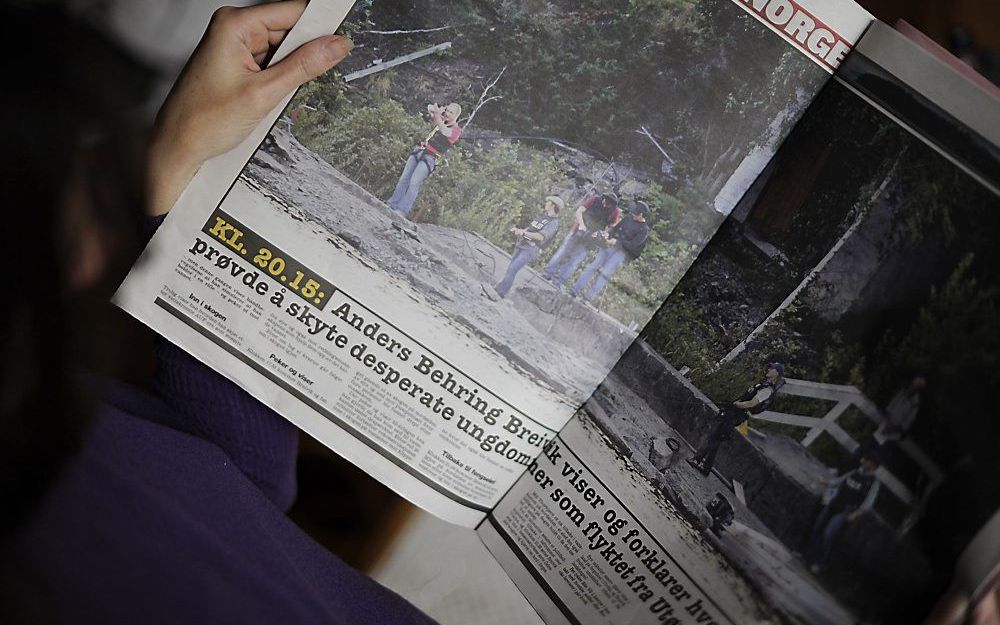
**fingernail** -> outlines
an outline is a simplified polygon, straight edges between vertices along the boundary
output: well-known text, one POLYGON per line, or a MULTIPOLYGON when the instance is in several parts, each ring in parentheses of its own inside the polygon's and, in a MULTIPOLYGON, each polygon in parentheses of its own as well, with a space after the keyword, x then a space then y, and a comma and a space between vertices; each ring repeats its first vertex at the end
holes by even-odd
POLYGON ((331 60, 338 61, 342 59, 348 55, 354 47, 354 43, 348 38, 337 35, 326 44, 325 49, 331 60))

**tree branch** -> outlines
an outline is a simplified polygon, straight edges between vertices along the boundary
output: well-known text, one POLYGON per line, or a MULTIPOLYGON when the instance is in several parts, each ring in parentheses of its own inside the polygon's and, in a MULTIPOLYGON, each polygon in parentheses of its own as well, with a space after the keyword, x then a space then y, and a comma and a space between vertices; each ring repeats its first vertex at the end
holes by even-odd
POLYGON ((455 26, 444 26, 432 28, 405 30, 361 30, 356 33, 363 34, 390 35, 425 33, 437 32, 449 29, 455 28, 455 26))
POLYGON ((467 128, 481 108, 489 102, 502 99, 502 96, 493 95, 488 97, 489 92, 495 87, 507 68, 506 65, 490 83, 486 85, 472 111, 462 126, 463 131, 467 128))

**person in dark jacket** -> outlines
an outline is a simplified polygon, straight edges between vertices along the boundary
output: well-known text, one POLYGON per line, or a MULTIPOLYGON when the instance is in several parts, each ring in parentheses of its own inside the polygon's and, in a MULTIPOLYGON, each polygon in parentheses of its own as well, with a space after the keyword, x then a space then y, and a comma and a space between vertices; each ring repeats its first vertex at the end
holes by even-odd
POLYGON ((6 150, 0 156, 11 184, 8 208, 15 225, 1 234, 4 248, 33 271, 15 272, 0 317, 0 605, 0 623, 163 624, 173 623, 428 624, 432 621, 407 602, 346 565, 297 526, 286 514, 294 498, 298 429, 231 382, 161 338, 156 353, 157 370, 151 388, 142 389, 79 369, 115 357, 115 347, 136 352, 135 333, 111 310, 105 286, 121 282, 114 271, 135 259, 122 234, 138 229, 144 202, 152 231, 205 160, 234 148, 296 87, 335 65, 351 48, 348 40, 331 34, 306 43, 266 69, 259 66, 305 10, 305 0, 293 0, 219 11, 160 112, 145 162, 123 149, 141 133, 123 123, 144 101, 141 93, 127 93, 142 69, 103 35, 52 3, 5 3, 0 11, 12 32, 35 33, 17 45, 30 63, 12 63, 8 73, 14 88, 0 101, 6 150), (145 198, 128 193, 131 167, 139 161, 147 165, 145 198))
POLYGON ((650 209, 645 202, 637 201, 632 208, 630 217, 622 220, 607 232, 606 236, 600 240, 600 249, 595 258, 582 273, 572 287, 573 296, 583 295, 584 299, 589 302, 598 297, 623 263, 633 261, 641 256, 648 241, 650 229, 646 219, 650 209))
POLYGON ((881 448, 876 444, 870 444, 860 450, 858 466, 829 483, 822 499, 823 506, 814 523, 807 552, 804 557, 813 574, 820 574, 830 558, 834 543, 847 524, 852 524, 873 507, 879 491, 879 483, 875 474, 881 463, 881 448))
POLYGON ((548 196, 543 212, 536 216, 526 228, 511 228, 510 232, 516 239, 515 249, 504 277, 494 288, 497 293, 501 298, 506 297, 512 287, 517 274, 522 268, 537 259, 543 248, 557 235, 559 228, 559 213, 564 207, 564 201, 558 196, 548 196))
POLYGON ((387 201, 389 207, 409 217, 423 184, 434 170, 438 162, 453 145, 458 142, 462 134, 462 129, 457 122, 462 110, 460 104, 452 103, 444 107, 433 104, 428 105, 427 110, 431 117, 433 127, 427 138, 411 151, 392 195, 387 201))
POLYGON ((717 420, 706 442, 688 462, 707 477, 711 473, 716 456, 720 448, 732 435, 734 429, 739 427, 752 416, 764 412, 769 406, 777 392, 784 383, 784 365, 779 362, 771 362, 767 364, 764 380, 748 388, 735 402, 719 411, 717 420))
POLYGON ((545 267, 544 277, 558 287, 565 284, 587 257, 589 253, 605 240, 607 231, 618 223, 621 218, 618 196, 612 192, 599 195, 590 195, 577 209, 569 233, 545 267))

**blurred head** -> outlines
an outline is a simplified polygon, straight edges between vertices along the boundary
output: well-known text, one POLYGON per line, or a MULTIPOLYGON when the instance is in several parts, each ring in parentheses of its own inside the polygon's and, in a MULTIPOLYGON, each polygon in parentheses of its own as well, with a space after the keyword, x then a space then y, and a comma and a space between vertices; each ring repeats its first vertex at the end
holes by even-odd
POLYGON ((917 375, 913 378, 910 383, 908 388, 911 394, 917 394, 923 391, 927 385, 927 381, 925 377, 917 375))
POLYGON ((548 196, 546 199, 545 210, 551 215, 558 215, 564 208, 565 204, 561 197, 557 196, 548 196))
POLYGON ((446 120, 454 122, 460 117, 462 111, 462 107, 456 103, 451 103, 446 106, 442 112, 442 115, 446 120))
POLYGON ((617 207, 619 203, 619 197, 614 192, 610 192, 602 195, 602 202, 605 207, 617 207))
POLYGON ((149 75, 100 34, 50 3, 34 8, 3 6, 0 10, 7 28, 38 35, 17 51, 28 62, 9 63, 4 78, 13 86, 0 101, 0 123, 4 124, 0 169, 11 185, 2 238, 6 257, 16 258, 23 269, 9 273, 4 306, 0 308, 0 474, 5 475, 0 491, 6 510, 0 521, 0 536, 21 521, 79 440, 87 410, 72 379, 89 348, 84 339, 99 333, 89 317, 98 287, 111 279, 109 273, 119 259, 132 259, 140 212, 139 173, 143 134, 127 123, 145 93, 149 75))
POLYGON ((874 473, 881 464, 882 456, 882 451, 880 446, 876 442, 862 446, 859 452, 859 467, 867 473, 874 473))
POLYGON ((644 222, 649 214, 650 209, 647 203, 642 201, 636 201, 633 206, 631 213, 632 216, 635 221, 644 222))
POLYGON ((771 382, 774 382, 784 376, 785 369, 783 364, 779 362, 772 362, 767 364, 766 373, 766 379, 771 382))

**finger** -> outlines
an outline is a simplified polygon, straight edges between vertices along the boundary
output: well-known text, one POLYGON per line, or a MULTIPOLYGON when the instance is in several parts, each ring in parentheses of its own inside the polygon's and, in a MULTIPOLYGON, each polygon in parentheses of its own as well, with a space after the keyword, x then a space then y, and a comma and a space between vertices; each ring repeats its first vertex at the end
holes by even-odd
POLYGON ((277 47, 288 33, 288 30, 268 30, 268 42, 271 47, 277 47))
POLYGON ((288 33, 288 30, 268 30, 261 25, 256 29, 252 29, 243 36, 247 47, 258 63, 277 47, 288 33))
POLYGON ((301 16, 307 5, 307 0, 284 0, 276 2, 270 2, 240 9, 241 19, 245 19, 247 24, 255 23, 263 26, 270 31, 286 31, 292 28, 301 16))
POLYGON ((996 593, 992 592, 985 596, 973 610, 971 621, 974 625, 1000 625, 1000 608, 998 605, 996 593))
POLYGON ((228 34, 234 35, 240 39, 254 57, 267 53, 270 48, 277 45, 301 16, 307 4, 306 0, 285 0, 243 8, 223 7, 216 11, 213 17, 211 30, 217 34, 224 36, 228 34))
POLYGON ((276 49, 289 31, 285 30, 283 31, 266 31, 266 44, 264 36, 260 38, 260 42, 256 48, 251 48, 251 52, 256 63, 261 67, 265 62, 271 53, 276 49))
POLYGON ((279 62, 261 73, 261 78, 266 84, 265 88, 271 101, 276 104, 280 99, 304 83, 324 73, 343 59, 353 49, 353 42, 337 34, 318 38, 301 46, 279 62))

